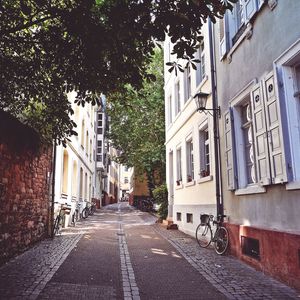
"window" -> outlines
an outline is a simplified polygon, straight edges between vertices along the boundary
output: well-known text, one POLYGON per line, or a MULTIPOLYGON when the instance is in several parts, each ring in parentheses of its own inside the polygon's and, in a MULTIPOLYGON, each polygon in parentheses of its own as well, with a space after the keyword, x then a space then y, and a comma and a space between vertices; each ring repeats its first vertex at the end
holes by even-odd
POLYGON ((84 140, 85 128, 85 124, 84 120, 82 120, 81 129, 81 146, 84 147, 84 140))
POLYGON ((167 121, 168 119, 168 124, 169 126, 172 122, 172 103, 173 105, 172 100, 172 96, 171 94, 168 98, 168 105, 167 103, 168 111, 168 116, 167 121))
POLYGON ((181 212, 177 212, 176 215, 176 217, 177 221, 181 221, 181 212))
POLYGON ((176 157, 177 173, 177 185, 179 185, 182 180, 182 162, 181 162, 182 160, 181 155, 182 157, 181 148, 182 147, 178 148, 177 147, 176 153, 176 157))
POLYGON ((299 153, 300 145, 300 41, 298 41, 275 62, 277 73, 277 80, 279 83, 279 87, 280 102, 286 113, 283 118, 285 121, 286 126, 284 128, 284 141, 286 152, 287 175, 290 183, 287 185, 287 189, 300 189, 300 157, 299 153))
POLYGON ((240 107, 241 119, 241 127, 243 139, 242 140, 243 147, 245 168, 246 176, 246 180, 247 184, 251 184, 256 182, 255 168, 254 161, 254 149, 253 140, 252 121, 252 117, 250 99, 245 104, 240 107))
POLYGON ((63 153, 63 172, 62 189, 62 193, 67 194, 68 192, 68 167, 69 161, 68 152, 65 150, 63 153))
POLYGON ((127 184, 129 182, 128 177, 124 177, 124 183, 127 184))
POLYGON ((192 83, 191 72, 191 68, 190 63, 185 70, 185 86, 186 84, 185 93, 185 97, 184 101, 186 102, 191 96, 192 90, 192 83))
POLYGON ((244 189, 254 184, 263 186, 273 184, 283 183, 287 181, 286 165, 282 140, 282 134, 279 105, 275 90, 273 73, 270 74, 264 78, 249 91, 243 93, 242 97, 235 103, 230 111, 225 118, 225 145, 226 163, 228 182, 228 189, 234 190, 235 188, 244 189))
POLYGON ((97 134, 103 134, 103 128, 98 127, 97 130, 97 134))
POLYGON ((98 162, 102 162, 102 140, 98 140, 97 143, 97 160, 98 162))
POLYGON ((200 161, 200 178, 205 177, 210 175, 210 148, 209 137, 209 133, 207 125, 199 131, 199 137, 200 161))
POLYGON ((187 182, 192 182, 190 181, 194 180, 194 168, 193 151, 193 143, 192 139, 186 142, 186 151, 187 169, 187 182))
POLYGON ((86 132, 86 139, 85 143, 86 151, 86 155, 88 155, 88 148, 89 138, 89 134, 87 130, 86 132))
POLYGON ((193 223, 193 214, 189 213, 186 214, 187 223, 193 223))
POLYGON ((77 185, 78 187, 77 178, 77 163, 74 159, 73 163, 72 178, 72 195, 73 197, 77 197, 77 185))
POLYGON ((197 66, 196 80, 196 84, 198 85, 202 82, 206 75, 205 64, 205 59, 204 46, 204 42, 202 42, 198 48, 197 57, 200 61, 200 62, 197 66))
POLYGON ((90 154, 89 152, 90 156, 90 161, 92 161, 92 141, 90 138, 90 154))
POLYGON ((246 32, 250 34, 251 28, 246 26, 250 20, 260 8, 264 2, 264 0, 238 0, 235 4, 232 11, 226 12, 224 18, 219 20, 220 46, 220 53, 222 58, 232 46, 235 45, 242 35, 245 37, 246 32))
POLYGON ((175 85, 175 115, 176 115, 180 112, 181 108, 180 89, 180 81, 178 80, 175 85))

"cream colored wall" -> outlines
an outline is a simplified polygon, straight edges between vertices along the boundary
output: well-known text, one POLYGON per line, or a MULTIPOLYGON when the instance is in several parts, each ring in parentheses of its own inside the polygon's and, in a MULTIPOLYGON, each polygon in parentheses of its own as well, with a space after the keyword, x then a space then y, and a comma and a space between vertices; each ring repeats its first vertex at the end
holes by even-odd
MULTIPOLYGON (((169 154, 173 150, 173 167, 174 189, 174 198, 168 200, 175 205, 210 205, 216 203, 215 197, 214 164, 213 119, 209 114, 200 113, 196 111, 196 105, 193 96, 199 91, 211 94, 209 55, 208 34, 208 29, 205 25, 203 29, 205 48, 205 56, 206 78, 196 87, 196 72, 192 69, 192 96, 184 104, 184 92, 183 88, 180 89, 181 95, 181 110, 176 117, 174 114, 175 110, 173 106, 173 121, 171 125, 166 124, 166 139, 167 181, 168 187, 170 190, 170 176, 169 171, 170 167, 169 154), (206 121, 209 129, 210 149, 210 176, 204 180, 201 180, 199 175, 200 169, 199 134, 199 129, 206 121), (187 172, 186 167, 186 141, 191 135, 193 139, 194 167, 194 184, 187 183, 186 176, 187 172), (176 166, 176 149, 181 145, 182 157, 182 177, 183 181, 181 186, 176 186, 176 179, 177 175, 176 166)), ((165 67, 165 90, 166 120, 168 120, 168 100, 170 93, 173 97, 173 104, 175 100, 174 96, 175 92, 175 83, 178 77, 181 82, 181 87, 183 87, 184 78, 184 74, 179 72, 178 76, 175 75, 175 72, 169 73, 165 67)), ((211 97, 208 97, 207 108, 212 108, 211 97)), ((167 62, 168 55, 165 53, 165 62, 167 62)))

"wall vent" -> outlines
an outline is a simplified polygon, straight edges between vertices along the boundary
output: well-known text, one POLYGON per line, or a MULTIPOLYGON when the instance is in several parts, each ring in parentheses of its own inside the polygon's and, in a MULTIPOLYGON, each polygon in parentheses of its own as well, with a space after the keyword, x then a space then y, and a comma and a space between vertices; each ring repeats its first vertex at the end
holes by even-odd
POLYGON ((193 223, 193 214, 189 213, 186 214, 187 222, 188 223, 193 223))
POLYGON ((243 236, 241 238, 241 242, 242 252, 243 254, 256 259, 259 260, 260 260, 260 253, 259 244, 259 240, 256 239, 243 236))

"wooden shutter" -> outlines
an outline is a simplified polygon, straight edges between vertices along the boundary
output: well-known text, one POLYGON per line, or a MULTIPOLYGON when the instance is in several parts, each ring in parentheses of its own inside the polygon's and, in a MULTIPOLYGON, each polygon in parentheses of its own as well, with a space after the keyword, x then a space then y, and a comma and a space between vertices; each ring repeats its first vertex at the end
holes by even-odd
POLYGON ((230 190, 235 190, 236 188, 236 182, 235 161, 235 157, 234 132, 233 115, 232 108, 230 108, 228 112, 227 112, 224 117, 225 125, 224 123, 225 139, 225 153, 226 169, 226 173, 227 189, 230 190))
POLYGON ((220 59, 222 59, 227 52, 229 48, 229 41, 228 22, 228 17, 227 12, 222 19, 219 19, 219 31, 220 37, 219 35, 220 41, 220 59))
POLYGON ((248 23, 249 21, 256 12, 258 8, 258 5, 257 0, 245 0, 244 3, 244 10, 245 23, 248 23))
POLYGON ((282 183, 287 181, 287 176, 283 143, 281 123, 280 114, 280 110, 277 96, 275 91, 274 76, 272 71, 263 81, 265 100, 266 124, 268 135, 268 140, 270 159, 270 163, 272 179, 272 184, 282 183))
POLYGON ((257 83, 254 87, 251 92, 252 117, 253 123, 253 135, 255 151, 257 179, 258 183, 262 185, 267 185, 271 183, 270 171, 269 164, 268 141, 266 126, 265 116, 264 103, 263 95, 261 85, 257 83))

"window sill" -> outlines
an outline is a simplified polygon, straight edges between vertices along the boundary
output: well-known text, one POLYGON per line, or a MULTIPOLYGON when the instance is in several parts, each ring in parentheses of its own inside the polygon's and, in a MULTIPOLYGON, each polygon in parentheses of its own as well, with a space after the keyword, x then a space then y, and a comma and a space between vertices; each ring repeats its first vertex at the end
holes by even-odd
POLYGON ((293 190, 300 189, 300 181, 292 181, 294 182, 287 183, 286 186, 286 190, 293 190))
POLYGON ((177 190, 182 189, 184 187, 182 183, 180 185, 176 185, 175 188, 177 190))
POLYGON ((196 185, 195 184, 195 180, 193 180, 191 181, 186 183, 185 186, 188 187, 196 185))
POLYGON ((214 180, 213 179, 213 176, 211 175, 207 176, 206 176, 199 179, 197 181, 198 184, 204 183, 210 181, 214 180))
POLYGON ((261 186, 255 185, 251 186, 249 186, 245 188, 239 189, 235 191, 235 195, 244 195, 253 194, 264 193, 266 192, 266 188, 261 186))
POLYGON ((248 23, 244 32, 243 33, 232 47, 229 51, 227 55, 228 63, 231 63, 233 54, 239 46, 243 41, 245 38, 250 39, 252 35, 253 31, 252 32, 253 27, 251 23, 248 23))

